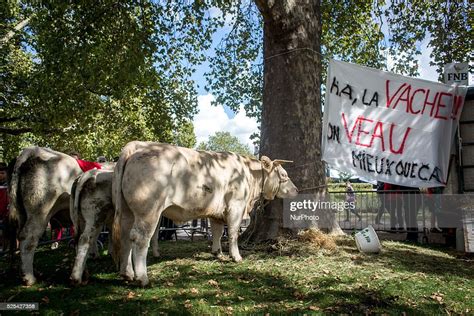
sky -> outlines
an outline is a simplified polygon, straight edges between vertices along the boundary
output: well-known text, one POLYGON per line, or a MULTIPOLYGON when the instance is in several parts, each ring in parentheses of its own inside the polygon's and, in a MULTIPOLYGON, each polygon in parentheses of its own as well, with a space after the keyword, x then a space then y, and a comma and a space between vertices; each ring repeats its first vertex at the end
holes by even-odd
MULTIPOLYGON (((214 97, 204 89, 205 83, 204 74, 209 68, 209 64, 206 62, 199 66, 192 78, 195 81, 199 95, 198 100, 198 113, 194 118, 193 122, 198 144, 207 141, 208 137, 219 131, 227 131, 238 138, 242 143, 247 144, 252 152, 254 148, 253 142, 250 139, 250 135, 258 131, 258 125, 255 119, 247 117, 244 109, 242 107, 239 112, 235 113, 230 109, 221 105, 214 106, 210 104, 214 97)), ((417 59, 420 66, 418 78, 433 81, 438 81, 438 75, 435 67, 429 65, 431 49, 427 47, 428 40, 421 43, 421 51, 424 53, 417 59)), ((227 29, 225 28, 215 34, 213 40, 214 45, 217 45, 225 34, 227 29)), ((212 55, 212 49, 207 52, 212 55)))
POLYGON ((234 113, 230 110, 225 110, 223 106, 220 105, 216 106, 210 104, 215 98, 210 94, 205 94, 198 97, 198 105, 199 113, 194 118, 194 127, 198 145, 201 142, 206 142, 209 136, 213 135, 219 131, 225 131, 239 138, 241 142, 248 145, 252 153, 254 148, 250 139, 250 135, 258 130, 257 122, 252 118, 247 117, 243 106, 238 113, 234 113))

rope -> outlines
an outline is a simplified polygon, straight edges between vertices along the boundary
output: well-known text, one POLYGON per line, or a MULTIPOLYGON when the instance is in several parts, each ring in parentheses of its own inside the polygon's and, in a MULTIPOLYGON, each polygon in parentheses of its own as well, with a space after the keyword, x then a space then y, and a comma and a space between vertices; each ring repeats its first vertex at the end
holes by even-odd
POLYGON ((302 48, 297 48, 289 50, 285 52, 280 53, 264 58, 265 62, 266 61, 275 57, 276 57, 292 53, 298 51, 304 50, 308 50, 322 57, 328 57, 328 56, 316 51, 309 47, 304 47, 302 48))
POLYGON ((265 208, 271 201, 265 201, 260 199, 258 202, 258 204, 254 209, 254 215, 252 219, 252 220, 254 223, 252 230, 252 231, 247 234, 247 237, 245 241, 242 241, 242 244, 248 244, 250 238, 255 232, 257 228, 257 219, 259 215, 258 213, 263 212, 265 208))
POLYGON ((307 163, 299 165, 291 165, 287 167, 285 165, 285 170, 294 169, 300 167, 311 165, 313 165, 320 162, 315 161, 313 162, 307 163))
POLYGON ((257 225, 257 220, 258 214, 261 210, 262 213, 265 207, 270 201, 265 202, 265 200, 263 196, 264 184, 265 180, 264 175, 264 170, 262 165, 262 184, 261 191, 259 199, 257 203, 254 207, 254 213, 255 213, 253 217, 254 224, 251 232, 248 233, 245 241, 242 241, 242 244, 247 244, 250 238, 254 233, 256 229, 257 225))
POLYGON ((318 185, 320 186, 316 186, 300 189, 299 188, 298 193, 305 191, 306 191, 322 188, 328 187, 328 185, 318 185))
MULTIPOLYGON (((285 170, 289 170, 293 169, 307 166, 316 164, 317 163, 321 163, 319 162, 314 161, 314 162, 307 163, 294 166, 291 166, 285 167, 285 170)), ((298 189, 298 192, 302 192, 311 190, 323 188, 327 187, 327 185, 325 184, 323 185, 316 186, 304 188, 302 189, 298 189)))
MULTIPOLYGON (((242 240, 242 244, 248 244, 248 242, 250 238, 255 232, 258 226, 257 223, 257 219, 259 215, 258 213, 263 212, 265 208, 271 201, 267 200, 266 201, 263 197, 264 184, 265 180, 263 168, 262 169, 262 185, 261 190, 260 197, 257 203, 254 207, 254 215, 252 219, 253 223, 252 231, 247 234, 247 236, 246 240, 242 240)), ((326 183, 323 185, 309 187, 298 190, 298 192, 300 192, 323 188, 327 187, 326 183)), ((300 165, 294 166, 291 168, 295 168, 314 164, 317 162, 313 162, 304 164, 300 165)))

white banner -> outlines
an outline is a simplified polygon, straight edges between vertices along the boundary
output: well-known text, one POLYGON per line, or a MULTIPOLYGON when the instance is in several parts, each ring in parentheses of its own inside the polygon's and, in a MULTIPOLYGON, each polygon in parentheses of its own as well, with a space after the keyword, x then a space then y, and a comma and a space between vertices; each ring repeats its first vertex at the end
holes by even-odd
POLYGON ((414 187, 428 187, 445 186, 447 179, 450 151, 463 106, 467 88, 451 86, 424 80, 416 79, 344 62, 331 60, 329 66, 324 110, 322 144, 323 160, 335 169, 369 179, 414 187))

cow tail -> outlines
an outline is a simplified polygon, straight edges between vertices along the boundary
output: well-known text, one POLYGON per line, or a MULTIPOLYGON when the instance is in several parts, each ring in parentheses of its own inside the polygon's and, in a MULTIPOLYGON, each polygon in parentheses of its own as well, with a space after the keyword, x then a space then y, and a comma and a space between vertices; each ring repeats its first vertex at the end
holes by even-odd
POLYGON ((115 211, 113 224, 112 229, 112 233, 113 251, 112 255, 114 260, 116 264, 119 264, 120 259, 121 243, 121 220, 123 208, 125 207, 126 203, 123 197, 122 186, 123 175, 127 161, 133 152, 132 146, 127 145, 123 149, 114 170, 113 183, 113 190, 114 203, 115 211))
POLYGON ((75 228, 74 232, 74 236, 76 241, 76 245, 78 245, 79 238, 83 231, 85 227, 82 227, 82 223, 85 223, 84 214, 82 213, 80 200, 81 196, 84 186, 90 179, 94 179, 94 185, 95 183, 95 179, 99 170, 94 169, 87 172, 76 178, 74 182, 71 190, 70 207, 70 213, 71 219, 75 228))
POLYGON ((13 169, 9 178, 8 189, 10 199, 9 210, 9 223, 16 226, 18 233, 21 231, 26 221, 27 215, 22 202, 20 188, 20 170, 22 165, 34 154, 34 150, 31 148, 26 148, 19 156, 14 163, 13 169))
MULTIPOLYGON (((10 269, 13 269, 14 261, 14 254, 16 250, 17 246, 16 242, 19 229, 18 230, 19 221, 15 219, 14 221, 13 218, 10 214, 6 220, 6 225, 4 233, 9 241, 9 251, 10 269)), ((8 163, 7 176, 7 183, 9 195, 9 199, 11 200, 11 186, 14 167, 17 161, 16 157, 8 163)), ((13 209, 12 208, 12 203, 10 200, 9 205, 9 210, 13 209)), ((16 185, 15 194, 15 199, 17 195, 17 189, 18 185, 16 185)), ((11 211, 8 212, 11 214, 11 211)), ((18 182, 18 180, 15 181, 18 182)))
POLYGON ((80 236, 80 232, 82 228, 80 226, 79 214, 80 210, 79 207, 80 207, 79 203, 80 197, 80 192, 78 189, 78 183, 81 178, 82 177, 77 177, 74 181, 72 185, 70 199, 70 216, 73 224, 74 230, 74 238, 76 247, 77 247, 79 240, 78 241, 78 236, 80 236))

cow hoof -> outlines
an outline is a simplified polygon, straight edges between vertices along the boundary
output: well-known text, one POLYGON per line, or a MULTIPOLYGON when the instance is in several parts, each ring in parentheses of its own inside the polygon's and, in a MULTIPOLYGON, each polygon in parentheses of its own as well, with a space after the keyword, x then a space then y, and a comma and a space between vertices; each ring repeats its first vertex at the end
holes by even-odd
POLYGON ((134 281, 134 276, 132 275, 127 274, 123 273, 119 275, 126 281, 129 282, 134 281))
POLYGON ((23 277, 23 284, 26 286, 31 286, 35 284, 36 282, 36 278, 32 275, 28 275, 23 277))
POLYGON ((214 253, 215 256, 218 260, 223 261, 227 261, 225 260, 229 258, 225 258, 227 257, 221 252, 217 253, 214 253))
POLYGON ((232 256, 233 261, 236 262, 241 262, 242 261, 242 257, 239 255, 237 256, 232 256))
POLYGON ((141 278, 143 279, 138 279, 136 280, 139 286, 142 287, 147 287, 149 285, 149 281, 148 278, 141 278))
POLYGON ((218 250, 213 250, 211 253, 217 257, 222 256, 222 254, 223 254, 221 250, 220 249, 218 250))
POLYGON ((90 275, 87 269, 85 271, 84 269, 83 276, 83 280, 88 281, 90 275))
POLYGON ((70 280, 70 284, 75 287, 79 286, 80 284, 81 286, 81 280, 76 278, 71 277, 70 280))

